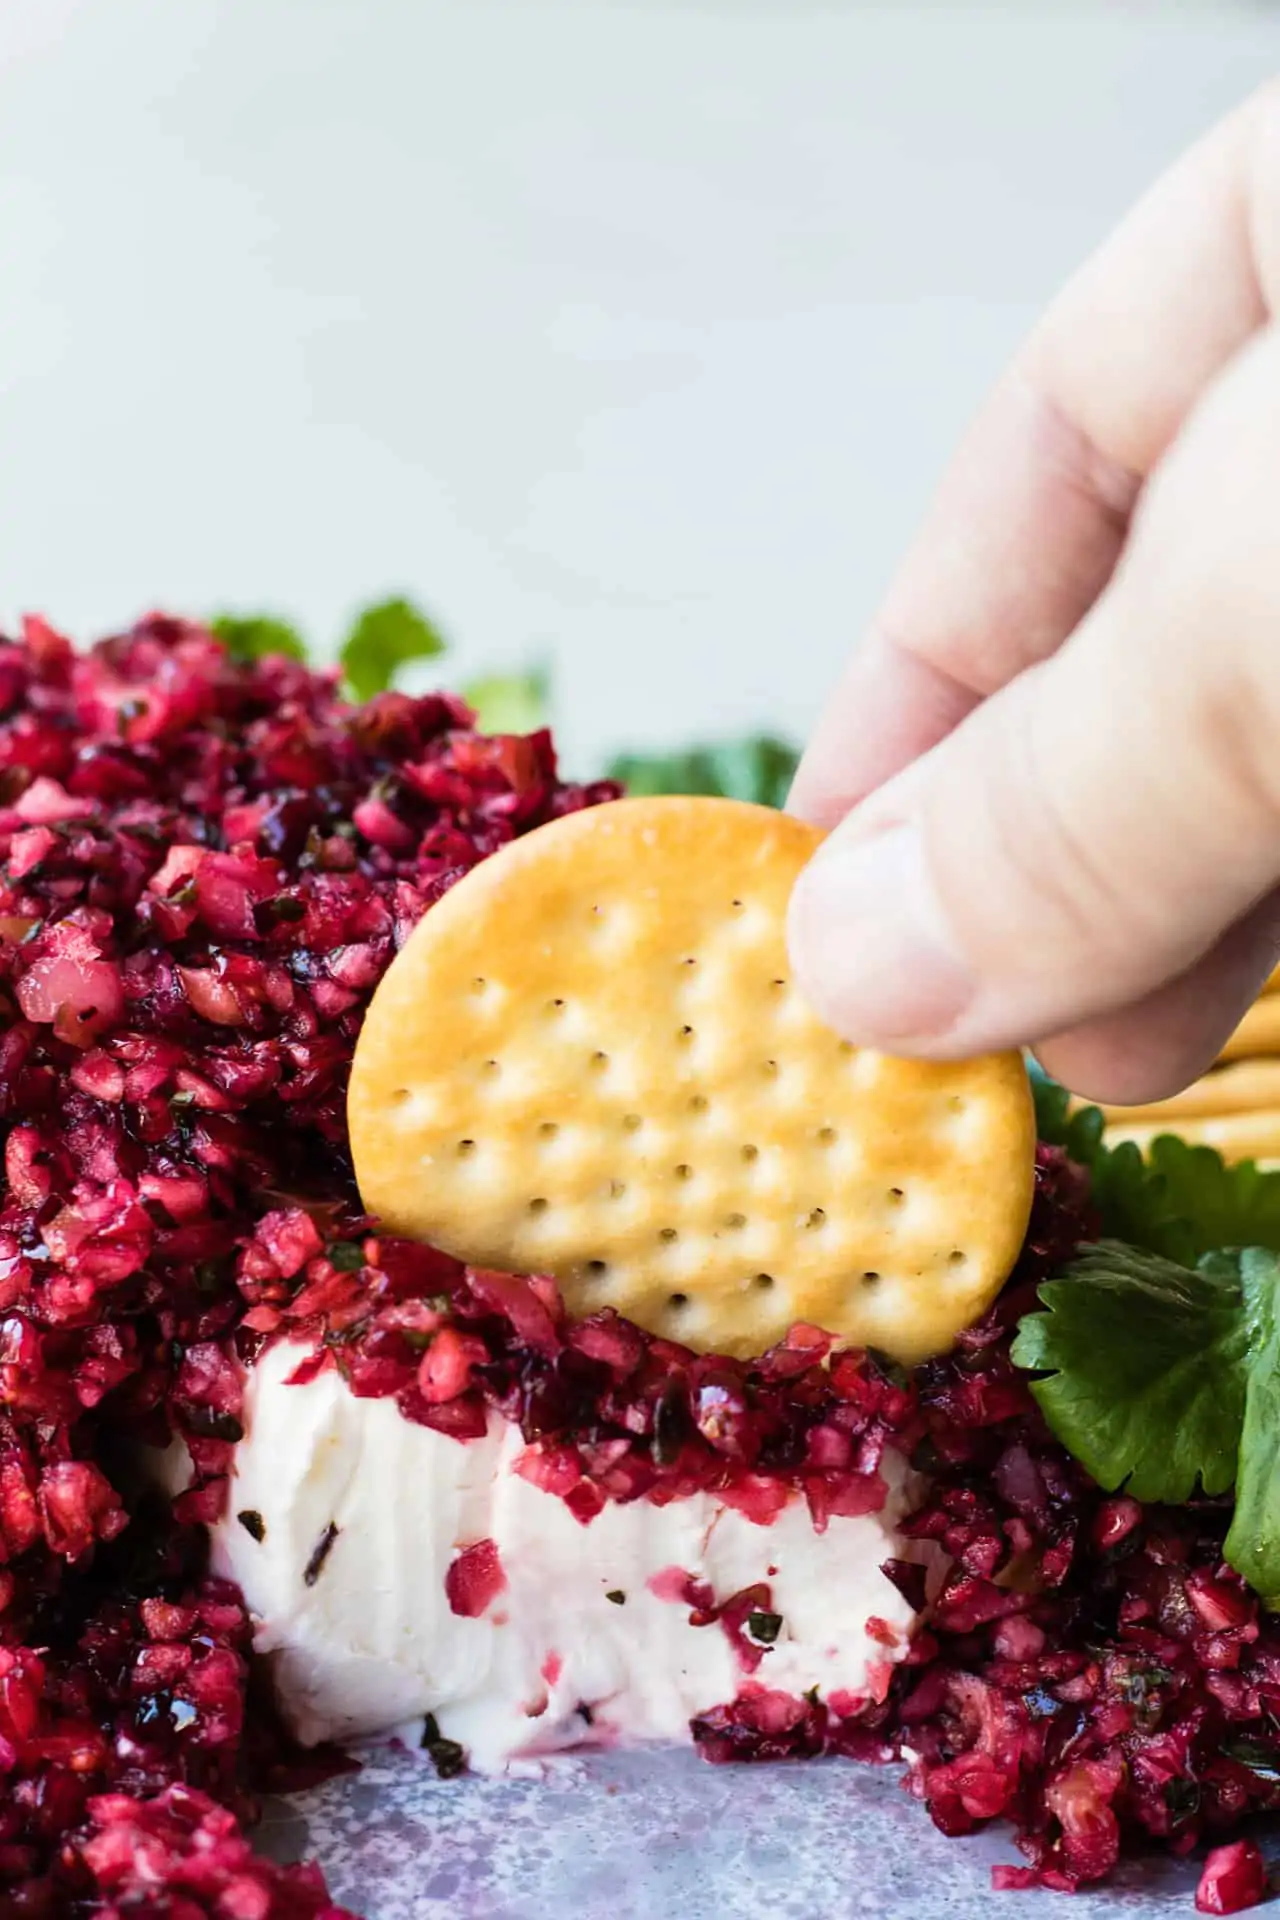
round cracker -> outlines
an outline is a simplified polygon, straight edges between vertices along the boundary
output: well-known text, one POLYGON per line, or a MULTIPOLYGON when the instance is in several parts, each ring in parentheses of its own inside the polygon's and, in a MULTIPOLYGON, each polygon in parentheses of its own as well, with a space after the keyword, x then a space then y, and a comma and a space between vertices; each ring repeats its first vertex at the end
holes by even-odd
POLYGON ((1266 994, 1250 1007, 1220 1053, 1219 1061, 1223 1063, 1259 1056, 1272 1056, 1280 1053, 1280 994, 1266 994))
POLYGON ((1177 1132, 1184 1119, 1252 1112, 1280 1106, 1280 1058, 1244 1060, 1214 1069, 1187 1088, 1163 1100, 1134 1106, 1100 1104, 1107 1122, 1129 1127, 1163 1122, 1167 1130, 1177 1132))
POLYGON ((910 1363, 943 1350, 990 1305, 1023 1241, 1032 1196, 1035 1126, 1025 1067, 1016 1052, 938 1066, 854 1048, 821 1023, 789 978, 783 922, 793 883, 822 837, 813 828, 768 809, 719 798, 636 798, 577 813, 519 839, 471 871, 425 915, 375 994, 355 1054, 349 1097, 350 1138, 363 1202, 390 1229, 434 1244, 473 1264, 554 1275, 575 1314, 610 1306, 646 1328, 704 1351, 762 1352, 800 1320, 910 1363))
POLYGON ((1145 1153, 1157 1138, 1174 1133, 1187 1144, 1212 1146, 1228 1163, 1248 1159, 1263 1161, 1275 1159, 1280 1153, 1280 1108, 1191 1117, 1174 1122, 1164 1121, 1108 1127, 1104 1136, 1108 1144, 1133 1143, 1145 1153))

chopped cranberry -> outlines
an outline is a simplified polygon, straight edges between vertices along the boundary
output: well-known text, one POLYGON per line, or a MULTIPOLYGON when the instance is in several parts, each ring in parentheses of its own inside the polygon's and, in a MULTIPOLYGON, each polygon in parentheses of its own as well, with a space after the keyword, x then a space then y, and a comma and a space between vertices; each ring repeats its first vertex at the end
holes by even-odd
POLYGON ((445 1575, 445 1591, 451 1610, 457 1615, 469 1618, 480 1617, 506 1586, 506 1577, 496 1545, 491 1539, 484 1539, 466 1548, 451 1563, 445 1575))
MULTIPOLYGON (((57 1912, 69 1870, 76 1905, 136 1909, 135 1860, 157 1912, 299 1917, 325 1911, 318 1876, 255 1866, 232 1818, 198 1797, 239 1805, 249 1629, 236 1594, 189 1580, 149 1522, 125 1523, 102 1441, 185 1438, 196 1472, 176 1511, 205 1523, 224 1511, 244 1368, 271 1338, 310 1343, 296 1381, 326 1370, 461 1445, 512 1419, 527 1442, 519 1468, 587 1523, 605 1502, 707 1495, 763 1526, 802 1496, 817 1527, 882 1508, 889 1453, 912 1457, 928 1478, 906 1530, 952 1562, 929 1628, 873 1666, 861 1694, 823 1702, 752 1687, 694 1723, 694 1739, 717 1761, 834 1752, 874 1761, 909 1747, 912 1787, 946 1832, 1012 1812, 1033 1884, 1066 1890, 1107 1873, 1123 1842, 1154 1839, 1181 1852, 1280 1802, 1280 1631, 1222 1564, 1228 1510, 1213 1501, 1174 1515, 1101 1493, 1050 1439, 1007 1347, 1038 1283, 1096 1230, 1084 1175, 1056 1149, 1040 1149, 1031 1221, 1019 1267, 988 1318, 912 1379, 803 1325, 754 1363, 697 1355, 604 1313, 573 1327, 548 1280, 465 1271, 445 1255, 374 1232, 359 1211, 346 1137, 344 1086, 368 994, 431 902, 513 836, 616 791, 560 784, 549 739, 483 741, 451 698, 387 694, 357 712, 337 698, 336 679, 280 658, 237 665, 200 626, 155 615, 83 656, 35 617, 0 647, 0 1000, 0 1099, 6 1183, 0 1214, 0 1733, 12 1804, 0 1867, 57 1912), (153 1555, 146 1586, 120 1574, 153 1555)), ((764 1664, 779 1615, 683 1577, 680 1601, 699 1625, 721 1619, 764 1664)), ((494 1543, 476 1542, 448 1570, 449 1597, 480 1613, 504 1584, 494 1543)), ((1212 1855, 1230 1892, 1249 1853, 1212 1855)))
POLYGON ((1268 1898, 1270 1889, 1265 1863, 1257 1844, 1251 1840, 1241 1840, 1215 1848, 1209 1854, 1197 1888, 1196 1910, 1205 1914, 1228 1915, 1252 1909, 1268 1898))
POLYGON ((473 1367, 484 1363, 489 1356, 483 1342, 473 1336, 464 1335, 455 1328, 446 1326, 434 1335, 418 1369, 418 1387, 424 1399, 433 1404, 455 1399, 469 1387, 473 1367))
MULTIPOLYGON (((236 663, 202 626, 154 615, 81 656, 42 619, 26 617, 17 641, 0 637, 0 1094, 5 1180, 0 1216, 0 1736, 9 1811, 0 1824, 0 1880, 21 1909, 219 1913, 225 1920, 317 1914, 327 1906, 318 1875, 256 1864, 231 1814, 176 1794, 184 1781, 239 1809, 248 1627, 235 1594, 192 1599, 158 1524, 142 1512, 129 1525, 112 1466, 137 1438, 159 1446, 180 1432, 195 1467, 175 1514, 206 1524, 222 1514, 241 1413, 242 1370, 269 1337, 312 1336, 311 1369, 338 1370, 356 1393, 390 1395, 408 1416, 462 1441, 485 1432, 489 1409, 477 1388, 441 1401, 450 1347, 487 1369, 506 1300, 550 1360, 563 1340, 544 1289, 509 1279, 466 1296, 488 1333, 458 1325, 423 1365, 466 1283, 445 1255, 372 1236, 359 1212, 345 1134, 344 1089, 364 1005, 399 945, 446 883, 517 834, 617 791, 560 784, 549 740, 479 746, 461 702, 389 694, 361 713, 337 697, 337 678, 282 658, 236 663)), ((578 1495, 580 1518, 601 1494, 593 1483, 578 1495)), ((519 1367, 512 1337, 502 1340, 508 1376, 519 1367)))

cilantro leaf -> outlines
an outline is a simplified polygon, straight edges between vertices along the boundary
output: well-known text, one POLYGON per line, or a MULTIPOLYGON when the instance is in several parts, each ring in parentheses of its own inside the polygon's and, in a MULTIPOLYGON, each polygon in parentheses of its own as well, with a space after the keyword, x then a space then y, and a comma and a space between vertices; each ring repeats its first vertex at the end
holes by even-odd
POLYGON ((209 623, 210 629, 234 658, 249 661, 279 654, 300 661, 307 659, 307 646, 297 628, 268 614, 238 615, 229 613, 215 616, 209 623))
POLYGON ((1071 1097, 1066 1089, 1047 1075, 1034 1058, 1029 1058, 1027 1063, 1035 1107, 1038 1139, 1048 1144, 1062 1147, 1070 1158, 1091 1169, 1099 1152, 1105 1119, 1098 1107, 1088 1106, 1071 1113, 1071 1097))
POLYGON ((778 808, 784 805, 799 757, 793 746, 770 736, 758 736, 736 741, 697 746, 682 751, 658 755, 626 754, 618 756, 608 768, 609 777, 621 781, 633 795, 676 793, 730 797, 778 808))
POLYGON ((1011 1352, 1015 1363, 1040 1375, 1030 1387, 1053 1433, 1106 1491, 1123 1487, 1140 1501, 1184 1504, 1199 1486, 1211 1497, 1236 1489, 1234 1515, 1223 1553, 1270 1608, 1280 1609, 1280 1256, 1261 1246, 1204 1255, 1195 1268, 1106 1241, 1038 1290, 1047 1311, 1023 1317, 1011 1352))
POLYGON ((462 696, 475 712, 477 727, 483 732, 493 734, 528 734, 546 725, 550 698, 550 675, 546 666, 541 664, 521 673, 485 676, 462 688, 462 696))
POLYGON ((1280 1172, 1262 1171, 1250 1161, 1228 1166, 1213 1148, 1189 1144, 1172 1134, 1156 1138, 1145 1156, 1132 1141, 1108 1147, 1103 1138, 1104 1118, 1095 1106, 1071 1112, 1069 1095, 1032 1061, 1030 1065, 1040 1139, 1059 1146, 1090 1171, 1092 1197, 1107 1236, 1159 1254, 1189 1268, 1204 1254, 1221 1248, 1266 1247, 1280 1252, 1280 1172))
POLYGON ((1138 1500, 1185 1504, 1200 1481, 1208 1495, 1227 1491, 1235 1478, 1253 1330, 1240 1275, 1241 1256, 1217 1256, 1198 1270, 1112 1242, 1103 1242, 1073 1263, 1062 1277, 1042 1284, 1038 1294, 1048 1311, 1023 1317, 1011 1353, 1016 1365, 1044 1375, 1031 1388, 1053 1433, 1106 1491, 1126 1487, 1138 1500))
POLYGON ((362 702, 393 685, 398 668, 410 661, 435 657, 446 650, 446 642, 425 615, 404 598, 393 598, 366 608, 356 619, 339 656, 347 686, 353 698, 362 702))
POLYGON ((1241 1277, 1251 1329, 1253 1362, 1249 1370, 1239 1454, 1234 1517, 1224 1547, 1225 1557, 1272 1610, 1280 1607, 1280 1295, 1276 1284, 1280 1266, 1273 1254, 1252 1248, 1241 1257, 1241 1277))
MULTIPOLYGON (((1146 1156, 1148 1194, 1158 1181, 1169 1218, 1177 1214, 1189 1240, 1193 1257, 1221 1248, 1257 1247, 1280 1251, 1280 1174, 1262 1170, 1250 1161, 1228 1165, 1212 1147, 1191 1144, 1171 1134, 1156 1138, 1146 1156)), ((1130 1204, 1123 1192, 1123 1180, 1116 1169, 1123 1150, 1119 1146, 1109 1152, 1108 1192, 1105 1188, 1102 1201, 1119 1211, 1119 1204, 1130 1204)))

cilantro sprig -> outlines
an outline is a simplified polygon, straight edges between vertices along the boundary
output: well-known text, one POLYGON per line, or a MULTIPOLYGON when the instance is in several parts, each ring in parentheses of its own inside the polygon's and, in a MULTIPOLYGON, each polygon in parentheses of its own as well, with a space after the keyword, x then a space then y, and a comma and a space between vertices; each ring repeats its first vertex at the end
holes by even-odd
MULTIPOLYGON (((402 597, 392 597, 363 608, 353 619, 338 652, 347 693, 360 702, 392 687, 402 667, 414 661, 438 657, 448 646, 435 624, 414 603, 402 597)), ((210 618, 210 629, 236 659, 254 660, 280 654, 303 662, 310 656, 307 641, 297 626, 270 613, 223 612, 210 618)))
POLYGON ((1199 1490, 1210 1497, 1236 1491, 1225 1556, 1269 1605, 1280 1609, 1280 1175, 1246 1163, 1229 1167, 1215 1151, 1167 1135, 1156 1139, 1145 1156, 1131 1143, 1107 1146, 1098 1109, 1072 1111, 1065 1091, 1033 1069, 1040 1137, 1063 1148, 1090 1171, 1093 1197, 1107 1237, 1038 1288, 1045 1311, 1023 1317, 1011 1352, 1015 1364, 1038 1375, 1031 1388, 1053 1433, 1105 1490, 1126 1489, 1141 1501, 1183 1504, 1199 1490))
POLYGON ((398 596, 365 608, 356 618, 339 654, 346 684, 355 700, 364 701, 392 686, 401 667, 412 662, 437 657, 446 651, 446 642, 433 622, 411 602, 398 596))
POLYGON ((765 735, 662 754, 626 754, 618 756, 607 769, 610 777, 620 780, 632 795, 675 794, 724 796, 779 808, 783 807, 799 759, 796 750, 783 741, 765 735))
POLYGON ((1188 1143, 1173 1135, 1157 1137, 1144 1155, 1132 1141, 1110 1146, 1103 1140, 1104 1118, 1095 1106, 1071 1111, 1068 1093, 1031 1062, 1039 1139, 1062 1148, 1090 1172, 1092 1197, 1107 1237, 1160 1254, 1189 1268, 1204 1254, 1225 1248, 1266 1247, 1280 1252, 1280 1173, 1263 1171, 1250 1161, 1228 1166, 1213 1148, 1188 1143))
POLYGON ((226 613, 215 617, 210 623, 211 630, 234 658, 252 660, 278 655, 300 660, 306 660, 307 648, 302 636, 292 624, 267 614, 243 615, 226 613))
POLYGON ((1199 1488, 1212 1497, 1236 1489, 1234 1518, 1224 1547, 1226 1558, 1271 1607, 1280 1604, 1280 1259, 1272 1249, 1256 1248, 1206 1254, 1193 1269, 1153 1254, 1106 1241, 1039 1289, 1048 1311, 1024 1317, 1012 1350, 1014 1363, 1039 1374, 1031 1388, 1053 1433, 1106 1491, 1124 1488, 1140 1501, 1185 1504, 1199 1488))
POLYGON ((550 674, 545 664, 539 664, 524 671, 486 675, 471 681, 463 689, 463 697, 475 713, 477 726, 485 733, 527 734, 547 725, 551 702, 550 674))
MULTIPOLYGON (((1253 1327, 1245 1303, 1242 1261, 1255 1277, 1255 1255, 1209 1255, 1204 1269, 1192 1269, 1116 1242, 1103 1242, 1038 1291, 1047 1311, 1024 1317, 1011 1354, 1016 1365, 1044 1375, 1031 1389, 1056 1435, 1101 1486, 1110 1492, 1124 1485, 1138 1500, 1185 1504, 1200 1483, 1210 1496, 1228 1491, 1235 1480, 1253 1327)), ((1256 1259, 1275 1280, 1275 1256, 1259 1252, 1256 1259)))

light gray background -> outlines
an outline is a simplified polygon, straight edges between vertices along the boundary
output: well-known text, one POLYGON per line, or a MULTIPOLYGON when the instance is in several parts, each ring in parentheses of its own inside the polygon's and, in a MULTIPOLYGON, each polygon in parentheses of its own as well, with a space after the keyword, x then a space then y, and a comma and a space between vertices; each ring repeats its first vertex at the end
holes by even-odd
POLYGON ((556 662, 565 756, 581 766, 609 744, 768 723, 799 733, 865 619, 965 417, 1043 300, 1164 161, 1280 63, 1280 8, 1205 1, 1027 0, 996 7, 735 0, 0 0, 0 607, 41 607, 83 636, 161 601, 182 610, 269 603, 329 638, 360 599, 397 588, 421 595, 459 644, 459 671, 545 652, 556 662))

